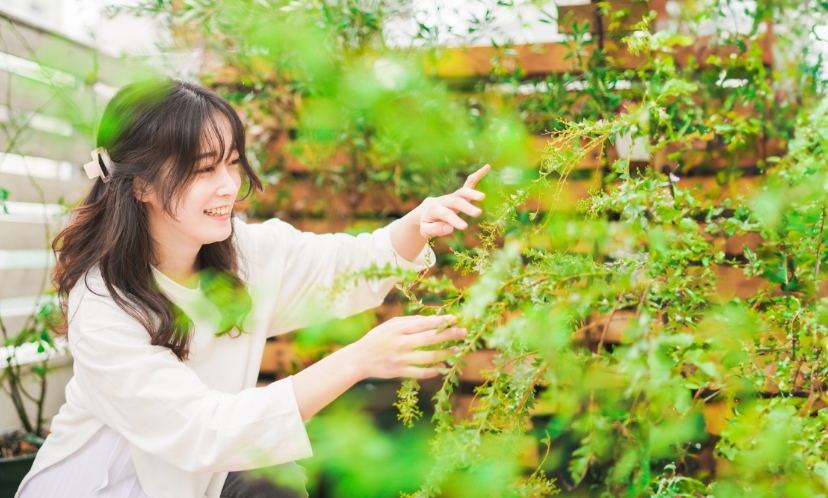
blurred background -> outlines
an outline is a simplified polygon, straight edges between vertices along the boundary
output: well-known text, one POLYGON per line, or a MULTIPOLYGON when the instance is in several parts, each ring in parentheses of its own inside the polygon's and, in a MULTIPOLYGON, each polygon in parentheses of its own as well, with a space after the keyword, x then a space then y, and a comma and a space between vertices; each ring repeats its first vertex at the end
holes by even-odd
MULTIPOLYGON (((236 206, 238 214, 252 224, 276 216, 305 231, 361 233, 382 226, 405 214, 425 197, 458 189, 465 175, 490 162, 495 168, 481 187, 489 194, 485 208, 495 210, 508 196, 521 196, 551 168, 549 141, 570 122, 599 122, 633 110, 646 93, 641 81, 665 77, 623 39, 654 32, 680 77, 698 84, 697 107, 670 107, 671 114, 723 115, 720 128, 666 137, 645 129, 614 131, 585 148, 572 170, 549 177, 555 188, 540 192, 516 215, 505 236, 521 234, 531 247, 593 255, 598 261, 622 257, 640 245, 621 230, 584 224, 583 203, 592 192, 610 190, 619 160, 640 171, 649 168, 670 175, 703 206, 719 206, 755 191, 769 164, 786 155, 800 106, 824 92, 825 9, 809 2, 759 16, 757 2, 675 1, 417 1, 346 0, 334 2, 205 1, 0 0, 0 144, 0 314, 12 338, 22 330, 33 340, 47 338, 36 311, 53 300, 46 277, 53 260, 47 244, 65 220, 66 213, 92 183, 82 175, 102 107, 121 85, 155 72, 192 80, 216 90, 234 104, 247 127, 249 157, 268 185, 264 193, 236 206), (558 212, 545 231, 529 233, 534 212, 558 212), (636 25, 651 14, 650 25, 636 25)), ((396 419, 399 382, 368 379, 308 424, 316 456, 302 463, 309 469, 311 496, 398 496, 400 491, 414 492, 432 472, 432 397, 441 390, 443 379, 423 382, 417 405, 424 415, 409 430, 396 419)), ((509 495, 502 484, 542 467, 574 496, 593 496, 590 485, 603 477, 584 473, 586 485, 568 490, 579 440, 556 422, 556 406, 541 400, 533 407, 525 437, 505 448, 515 460, 499 461, 494 448, 478 471, 459 471, 443 483, 442 496, 509 495), (559 438, 554 448, 538 443, 551 432, 559 438)), ((390 318, 449 300, 453 294, 422 295, 419 305, 395 290, 378 310, 270 339, 261 366, 260 385, 289 376, 390 318)), ((47 377, 26 373, 32 391, 48 377, 44 415, 48 421, 63 401, 62 389, 72 372, 68 353, 7 340, 22 365, 49 364, 47 377)), ((485 346, 468 354, 449 402, 456 421, 471 420, 470 410, 496 361, 497 349, 485 346)), ((463 255, 480 246, 477 229, 437 243, 438 267, 429 274, 463 290, 478 281, 478 273, 460 271, 463 255)), ((614 311, 589 317, 577 341, 588 350, 614 350, 635 311, 614 311)), ((712 474, 717 463, 712 450, 730 411, 712 402, 701 417, 701 432, 712 437, 693 459, 692 469, 712 474)), ((764 281, 725 263, 714 266, 721 296, 745 299, 758 293, 764 281)), ((755 233, 711 236, 719 251, 732 258, 759 244, 755 233)), ((0 394, 0 430, 14 430, 20 423, 9 399, 0 394)), ((545 496, 538 490, 520 496, 545 496)))

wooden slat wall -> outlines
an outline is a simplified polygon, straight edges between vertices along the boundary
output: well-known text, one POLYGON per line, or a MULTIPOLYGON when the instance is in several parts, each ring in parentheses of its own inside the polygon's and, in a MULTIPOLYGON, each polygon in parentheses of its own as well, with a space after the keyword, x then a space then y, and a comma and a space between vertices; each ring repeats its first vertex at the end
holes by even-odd
POLYGON ((57 160, 64 160, 68 157, 86 159, 93 147, 93 141, 91 137, 74 130, 70 137, 33 129, 28 129, 12 145, 12 139, 4 134, 0 133, 0 151, 10 151, 17 154, 39 157, 57 160))
MULTIPOLYGON (((58 204, 62 201, 70 204, 78 201, 92 183, 82 173, 81 165, 89 160, 94 141, 91 132, 96 126, 108 98, 107 93, 97 91, 95 85, 117 88, 140 76, 140 67, 98 52, 90 47, 0 12, 0 56, 13 62, 23 58, 23 66, 40 65, 41 70, 34 73, 17 70, 14 63, 0 71, 0 103, 5 115, 45 118, 47 122, 59 123, 54 132, 46 131, 48 126, 29 127, 18 135, 7 121, 0 130, 0 152, 70 163, 71 167, 67 178, 66 168, 54 168, 62 173, 51 179, 37 173, 30 176, 9 166, 16 158, 0 157, 0 187, 9 192, 9 201, 25 206, 34 203, 58 204)), ((0 313, 11 334, 16 334, 23 321, 19 304, 41 292, 41 278, 49 271, 48 264, 34 261, 28 268, 0 266, 0 313)), ((19 251, 45 250, 62 223, 59 219, 52 220, 47 229, 41 216, 6 216, 0 209, 0 251, 13 256, 19 251)))
MULTIPOLYGON (((557 43, 543 43, 530 45, 518 45, 513 48, 517 56, 501 61, 505 66, 511 69, 519 66, 526 76, 536 76, 573 71, 573 59, 565 59, 565 55, 572 50, 557 43)), ((444 79, 487 76, 491 73, 492 61, 498 50, 494 47, 484 46, 453 49, 447 49, 438 61, 434 70, 436 76, 444 79)), ((634 69, 642 63, 643 59, 628 52, 625 44, 608 44, 604 47, 616 60, 617 67, 624 69, 634 69)), ((588 57, 597 47, 597 43, 589 43, 584 48, 584 58, 588 57)))
POLYGON ((85 45, 43 28, 35 26, 0 11, 0 51, 25 59, 35 61, 49 68, 66 72, 75 75, 83 81, 92 84, 98 81, 111 86, 120 87, 139 77, 143 68, 101 53, 85 45))
MULTIPOLYGON (((284 170, 298 176, 282 185, 287 194, 279 207, 298 228, 319 233, 342 230, 347 224, 347 216, 355 217, 366 216, 376 210, 374 204, 382 204, 383 196, 370 194, 349 209, 337 195, 310 184, 313 176, 306 166, 287 156, 284 170), (320 213, 313 199, 330 207, 340 217, 319 219, 320 213)), ((589 20, 589 34, 601 36, 603 45, 617 67, 633 70, 644 61, 627 53, 620 39, 651 9, 657 13, 652 27, 657 30, 666 23, 666 0, 612 0, 605 16, 597 3, 559 7, 559 32, 572 35, 574 21, 582 27, 589 20)), ((746 194, 754 188, 759 178, 748 176, 721 183, 711 174, 730 163, 750 171, 769 155, 784 155, 784 144, 760 141, 754 150, 740 152, 738 157, 723 150, 710 150, 708 143, 698 143, 698 150, 687 152, 684 159, 687 169, 680 172, 682 189, 700 188, 693 194, 706 201, 717 201, 729 196, 746 194), (686 176, 685 172, 696 166, 703 167, 708 176, 686 176)), ((429 71, 437 77, 451 81, 464 81, 487 77, 493 68, 492 62, 497 52, 493 47, 448 48, 429 71)), ((563 59, 568 47, 548 43, 512 47, 515 55, 500 60, 509 69, 521 68, 523 77, 531 78, 571 71, 571 61, 563 59)), ((619 344, 631 318, 628 310, 619 310, 607 326, 605 317, 594 317, 574 339, 595 348, 599 342, 605 345, 619 344)), ((471 353, 459 378, 467 388, 452 398, 458 419, 466 416, 472 396, 462 393, 485 381, 483 372, 492 368, 493 351, 484 350, 471 353)), ((729 267, 715 267, 722 297, 752 295, 764 283, 759 279, 746 279, 740 270, 729 267)), ((288 359, 293 357, 289 338, 281 337, 267 345, 261 373, 278 376, 291 368, 288 359)), ((575 209, 579 201, 588 197, 589 188, 598 186, 594 180, 570 180, 556 205, 556 209, 567 211, 575 209)), ((692 57, 704 65, 709 54, 727 57, 733 49, 728 47, 710 47, 705 43, 678 49, 675 59, 682 66, 692 57)), ((744 242, 756 246, 755 238, 734 237, 714 241, 728 254, 739 253, 744 242)), ((548 140, 545 136, 533 136, 526 145, 528 155, 536 165, 548 140)), ((601 168, 603 162, 595 148, 580 166, 583 170, 601 168)), ((398 300, 377 311, 380 320, 387 319, 403 311, 398 300)), ((765 40, 763 63, 771 66, 773 37, 769 35, 765 40)), ((441 270, 461 286, 467 285, 473 276, 461 277, 447 267, 441 270)), ((528 202, 527 208, 549 209, 551 198, 528 202)), ((389 202, 387 214, 400 214, 408 207, 389 202)), ((285 132, 272 151, 276 152, 290 143, 285 132)), ((340 165, 348 162, 348 154, 332 155, 334 163, 340 165)), ((610 163, 618 158, 613 146, 607 148, 610 163)), ((535 410, 536 414, 550 411, 540 403, 535 410)), ((655 166, 665 164, 662 156, 652 159, 655 166)), ((597 42, 586 47, 587 55, 597 47, 597 42)), ((270 192, 264 202, 272 202, 276 196, 270 192)), ((754 111, 746 109, 738 112, 749 114, 754 111)), ((467 238, 474 242, 473 234, 467 238)))
POLYGON ((588 32, 595 34, 600 32, 605 33, 624 33, 630 31, 635 24, 639 23, 648 12, 650 8, 647 1, 617 1, 611 2, 608 15, 603 15, 600 6, 596 3, 576 5, 559 6, 559 32, 570 34, 574 32, 573 27, 575 23, 582 29, 585 24, 589 23, 588 32))

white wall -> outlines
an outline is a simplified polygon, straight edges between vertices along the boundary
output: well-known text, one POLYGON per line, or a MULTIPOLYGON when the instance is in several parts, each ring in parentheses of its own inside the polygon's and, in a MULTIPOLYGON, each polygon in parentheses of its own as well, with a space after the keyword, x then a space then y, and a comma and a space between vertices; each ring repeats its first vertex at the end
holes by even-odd
POLYGON ((110 18, 105 14, 105 8, 110 5, 128 3, 132 0, 0 0, 0 10, 28 22, 96 47, 100 50, 114 56, 123 54, 144 56, 158 54, 157 43, 169 39, 166 29, 156 20, 123 14, 110 18))

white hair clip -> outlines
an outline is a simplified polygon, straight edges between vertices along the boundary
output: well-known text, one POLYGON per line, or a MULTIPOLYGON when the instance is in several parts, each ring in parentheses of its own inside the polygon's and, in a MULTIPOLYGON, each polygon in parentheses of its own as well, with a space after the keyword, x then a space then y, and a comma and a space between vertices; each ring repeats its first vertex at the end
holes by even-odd
POLYGON ((91 152, 92 159, 93 160, 83 166, 88 178, 93 179, 96 177, 100 177, 104 184, 110 180, 112 172, 112 161, 104 147, 99 147, 91 152))

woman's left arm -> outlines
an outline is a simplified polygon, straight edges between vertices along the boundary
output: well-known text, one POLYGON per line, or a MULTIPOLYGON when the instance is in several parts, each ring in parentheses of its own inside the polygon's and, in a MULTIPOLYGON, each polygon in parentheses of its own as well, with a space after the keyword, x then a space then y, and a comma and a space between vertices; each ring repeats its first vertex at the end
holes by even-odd
POLYGON ((482 200, 485 196, 482 192, 474 190, 477 184, 490 169, 488 164, 468 177, 462 188, 448 195, 426 199, 416 208, 395 223, 389 226, 391 243, 394 249, 399 255, 408 260, 413 260, 420 254, 430 237, 449 235, 455 230, 465 230, 469 225, 456 214, 460 212, 473 217, 479 216, 483 211, 471 203, 482 200))
POLYGON ((276 335, 334 318, 343 318, 380 305, 395 283, 396 278, 361 279, 345 292, 340 292, 333 302, 326 297, 327 291, 342 275, 375 266, 382 267, 386 265, 420 271, 434 264, 432 250, 426 247, 427 237, 449 234, 455 229, 464 229, 467 225, 455 212, 460 211, 475 216, 481 211, 468 201, 482 199, 483 194, 472 189, 489 168, 485 167, 469 177, 463 188, 446 196, 426 199, 420 206, 403 218, 373 232, 353 236, 345 234, 316 234, 299 231, 281 220, 273 219, 258 225, 249 225, 239 222, 235 226, 251 275, 249 286, 254 295, 258 290, 269 296, 271 288, 276 293, 266 299, 273 321, 267 335, 276 335))

